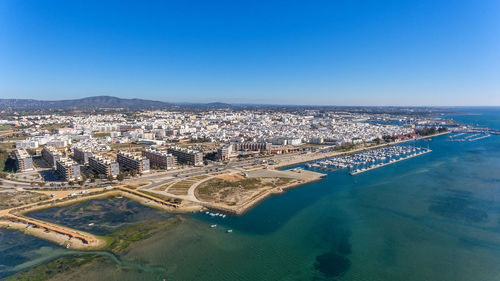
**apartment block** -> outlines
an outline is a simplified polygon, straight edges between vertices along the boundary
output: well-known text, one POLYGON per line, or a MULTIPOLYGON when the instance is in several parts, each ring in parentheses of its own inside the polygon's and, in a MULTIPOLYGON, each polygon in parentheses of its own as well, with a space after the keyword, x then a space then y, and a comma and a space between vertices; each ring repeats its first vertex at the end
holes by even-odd
POLYGON ((230 144, 227 144, 222 146, 217 149, 217 156, 218 160, 224 161, 229 159, 231 156, 233 152, 234 145, 230 144))
POLYGON ((106 176, 107 177, 111 176, 110 175, 114 177, 119 174, 120 171, 119 167, 119 163, 106 157, 99 155, 93 155, 88 158, 89 167, 97 172, 106 176))
POLYGON ((203 163, 203 156, 202 152, 192 150, 183 148, 175 147, 168 147, 167 152, 171 154, 177 158, 177 162, 182 164, 195 165, 202 165, 203 163))
POLYGON ((140 173, 146 173, 150 171, 150 161, 148 158, 141 156, 136 155, 128 152, 121 152, 117 154, 117 161, 119 164, 121 169, 126 170, 135 170, 139 172, 140 173))
POLYGON ((15 151, 16 165, 17 170, 22 171, 29 171, 34 169, 32 158, 26 151, 25 149, 19 149, 15 151))
POLYGON ((176 159, 173 155, 168 153, 168 152, 155 149, 145 149, 143 150, 142 151, 142 156, 148 158, 152 166, 169 170, 174 168, 176 164, 176 159))
POLYGON ((46 146, 42 149, 41 154, 42 158, 51 166, 54 168, 56 168, 56 163, 62 156, 61 152, 59 151, 54 147, 48 146, 46 146))
POLYGON ((238 151, 262 151, 260 152, 270 151, 272 146, 272 144, 267 142, 243 142, 241 143, 236 143, 235 145, 235 149, 238 151))
POLYGON ((89 157, 93 156, 92 155, 92 151, 91 153, 90 149, 84 148, 75 147, 74 150, 74 158, 82 164, 86 165, 89 161, 89 157))
POLYGON ((65 181, 77 180, 81 178, 81 176, 80 165, 76 162, 68 158, 64 157, 56 161, 56 170, 61 176, 65 181))

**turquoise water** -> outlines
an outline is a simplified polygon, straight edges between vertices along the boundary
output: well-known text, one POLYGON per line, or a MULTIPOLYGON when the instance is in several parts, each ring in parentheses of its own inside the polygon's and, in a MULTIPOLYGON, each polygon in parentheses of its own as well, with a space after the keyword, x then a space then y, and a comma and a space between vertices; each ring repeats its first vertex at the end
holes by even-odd
MULTIPOLYGON (((242 216, 223 219, 210 217, 203 214, 183 215, 183 223, 137 243, 119 257, 121 264, 113 261, 82 269, 70 277, 75 280, 317 280, 500 280, 500 158, 500 135, 473 142, 449 142, 446 135, 432 140, 417 142, 422 146, 429 146, 434 152, 355 176, 337 172, 329 174, 324 180, 295 188, 282 195, 270 198, 242 216), (209 228, 209 224, 218 224, 216 229, 209 228), (233 229, 233 233, 225 233, 226 229, 233 229)), ((478 115, 452 116, 459 121, 500 129, 500 109, 475 111, 478 115)), ((20 241, 27 239, 23 244, 39 243, 38 239, 21 235, 20 241)))

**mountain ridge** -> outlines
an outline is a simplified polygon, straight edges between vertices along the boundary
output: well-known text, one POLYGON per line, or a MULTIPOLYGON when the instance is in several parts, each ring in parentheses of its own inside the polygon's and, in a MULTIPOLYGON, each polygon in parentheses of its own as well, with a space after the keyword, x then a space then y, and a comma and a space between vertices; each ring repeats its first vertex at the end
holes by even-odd
POLYGON ((160 109, 174 106, 173 104, 165 102, 135 98, 131 99, 120 98, 111 96, 91 96, 93 97, 88 97, 76 99, 54 100, 19 99, 0 99, 0 109, 4 110, 8 109, 15 110, 53 109, 61 109, 65 110, 78 109, 93 109, 112 108, 117 109, 121 108, 126 109, 160 109))

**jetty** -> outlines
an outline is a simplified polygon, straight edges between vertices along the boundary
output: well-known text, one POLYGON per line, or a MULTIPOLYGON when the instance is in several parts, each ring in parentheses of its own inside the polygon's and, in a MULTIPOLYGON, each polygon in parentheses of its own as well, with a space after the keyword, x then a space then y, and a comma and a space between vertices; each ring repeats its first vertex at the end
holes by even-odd
POLYGON ((402 161, 412 158, 431 152, 433 150, 428 149, 426 149, 422 151, 417 153, 402 157, 398 159, 393 159, 388 162, 384 163, 382 163, 374 164, 366 168, 358 169, 354 170, 349 173, 351 175, 356 175, 362 173, 379 168, 393 164, 402 161))
POLYGON ((23 216, 19 216, 11 214, 6 215, 11 219, 27 224, 26 230, 30 227, 36 227, 59 234, 64 235, 71 239, 71 238, 75 238, 81 240, 84 244, 88 244, 97 242, 97 240, 89 235, 85 235, 78 232, 76 230, 64 228, 60 226, 55 225, 29 218, 23 216))
POLYGON ((486 131, 484 132, 464 132, 452 135, 449 136, 449 141, 460 142, 470 142, 479 140, 484 139, 489 137, 494 133, 491 133, 486 131))

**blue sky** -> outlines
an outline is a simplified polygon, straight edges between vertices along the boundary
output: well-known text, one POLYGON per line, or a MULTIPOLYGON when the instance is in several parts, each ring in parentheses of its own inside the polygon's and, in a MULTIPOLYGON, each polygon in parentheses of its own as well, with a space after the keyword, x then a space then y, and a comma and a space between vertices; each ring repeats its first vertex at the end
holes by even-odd
POLYGON ((127 98, 135 97, 174 102, 211 102, 343 105, 500 105, 500 0, 478 0, 360 1, 127 1, 34 1, 2 0, 0 4, 0 98, 68 99, 99 95, 109 95, 127 98))

